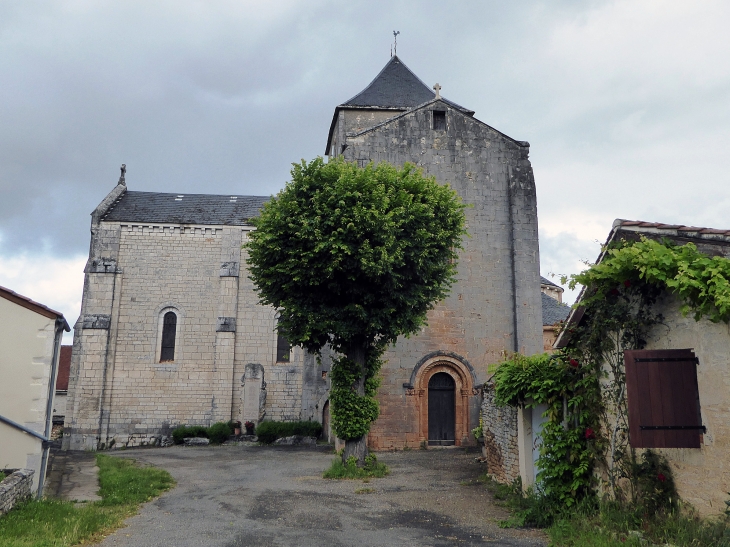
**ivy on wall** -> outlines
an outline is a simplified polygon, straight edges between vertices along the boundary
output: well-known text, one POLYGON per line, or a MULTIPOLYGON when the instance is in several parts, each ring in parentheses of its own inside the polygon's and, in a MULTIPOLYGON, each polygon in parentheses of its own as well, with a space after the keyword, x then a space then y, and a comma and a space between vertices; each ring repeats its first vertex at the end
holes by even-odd
POLYGON ((615 498, 636 500, 646 488, 640 480, 636 455, 628 442, 628 422, 623 354, 625 350, 644 349, 651 329, 663 321, 663 317, 655 312, 654 304, 663 293, 672 293, 680 299, 682 314, 692 313, 696 321, 704 317, 714 322, 730 322, 730 258, 705 256, 692 242, 679 246, 667 241, 659 241, 643 238, 638 241, 617 241, 607 248, 600 263, 592 265, 585 271, 561 280, 574 290, 579 284, 585 287, 580 304, 585 311, 580 323, 566 325, 567 346, 551 356, 546 354, 529 357, 514 354, 500 365, 494 377, 497 403, 513 405, 547 404, 547 421, 543 426, 538 479, 545 494, 556 497, 568 507, 593 489, 594 470, 602 471, 596 474, 605 477, 615 498), (631 492, 623 491, 628 483, 631 492))
POLYGON ((545 494, 556 497, 566 506, 571 506, 589 490, 593 465, 601 441, 595 436, 598 429, 597 417, 600 404, 600 394, 597 375, 574 359, 567 359, 561 354, 551 356, 547 353, 526 357, 516 353, 500 365, 495 374, 495 404, 502 406, 506 405, 534 407, 539 404, 547 405, 545 415, 549 420, 543 424, 541 452, 537 463, 539 470, 538 479, 545 494))

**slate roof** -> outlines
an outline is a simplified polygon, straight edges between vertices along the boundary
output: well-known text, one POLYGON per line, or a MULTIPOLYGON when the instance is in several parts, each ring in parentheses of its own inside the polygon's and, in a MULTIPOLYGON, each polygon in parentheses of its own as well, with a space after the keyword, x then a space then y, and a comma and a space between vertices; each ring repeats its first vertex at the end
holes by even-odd
POLYGON ((246 225, 251 218, 256 217, 263 204, 269 200, 269 196, 249 196, 194 194, 182 194, 130 191, 126 191, 109 208, 102 216, 102 220, 128 222, 175 224, 224 225, 246 225))
MULTIPOLYGON (((390 108, 399 109, 407 109, 416 107, 435 98, 435 92, 415 75, 397 56, 393 56, 370 84, 362 91, 347 101, 341 104, 340 107, 390 108)), ((474 112, 442 98, 448 104, 468 114, 473 114, 474 112)))
POLYGON ((551 326, 561 321, 565 321, 571 311, 571 307, 565 304, 559 302, 544 293, 541 293, 542 303, 543 326, 551 326))
MULTIPOLYGON (((435 94, 434 90, 417 77, 397 56, 392 56, 388 62, 375 78, 363 91, 336 107, 331 124, 325 154, 329 154, 334 129, 340 110, 345 109, 381 109, 399 111, 405 111, 415 108, 435 99, 435 94)), ((473 116, 475 112, 441 97, 443 102, 469 116, 473 116)))
POLYGON ((541 284, 542 284, 555 287, 562 289, 560 286, 549 280, 543 276, 541 276, 541 284))

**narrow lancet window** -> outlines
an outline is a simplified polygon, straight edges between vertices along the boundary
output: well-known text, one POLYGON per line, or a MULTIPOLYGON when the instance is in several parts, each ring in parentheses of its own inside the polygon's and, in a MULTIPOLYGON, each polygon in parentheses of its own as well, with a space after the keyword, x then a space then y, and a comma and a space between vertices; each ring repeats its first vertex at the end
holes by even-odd
POLYGON ((290 351, 291 347, 289 342, 285 336, 279 332, 277 334, 277 349, 276 362, 290 362, 290 351))
POLYGON ((177 316, 174 312, 170 311, 164 314, 163 322, 162 339, 160 357, 160 362, 165 362, 174 361, 176 333, 177 316))

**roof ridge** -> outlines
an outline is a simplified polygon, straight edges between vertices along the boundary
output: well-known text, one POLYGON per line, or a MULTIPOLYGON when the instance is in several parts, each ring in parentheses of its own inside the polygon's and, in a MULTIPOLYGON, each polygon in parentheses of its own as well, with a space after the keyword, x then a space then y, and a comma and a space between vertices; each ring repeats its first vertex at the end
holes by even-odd
POLYGON ((653 228, 659 230, 675 230, 678 232, 695 232, 703 234, 708 234, 725 235, 730 236, 730 229, 719 229, 707 227, 690 226, 678 224, 670 224, 658 222, 653 222, 637 220, 616 219, 613 224, 614 228, 619 227, 653 228))

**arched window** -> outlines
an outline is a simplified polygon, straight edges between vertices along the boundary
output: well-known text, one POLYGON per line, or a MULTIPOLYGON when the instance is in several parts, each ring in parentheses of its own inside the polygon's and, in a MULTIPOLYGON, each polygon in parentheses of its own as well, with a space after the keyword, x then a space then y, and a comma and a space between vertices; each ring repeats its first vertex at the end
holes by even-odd
POLYGON ((290 354, 291 346, 289 342, 285 336, 279 332, 277 332, 277 347, 276 362, 290 362, 290 354))
POLYGON ((177 315, 172 311, 168 311, 164 316, 163 323, 160 356, 160 362, 165 362, 174 361, 176 335, 177 321, 177 315))

